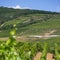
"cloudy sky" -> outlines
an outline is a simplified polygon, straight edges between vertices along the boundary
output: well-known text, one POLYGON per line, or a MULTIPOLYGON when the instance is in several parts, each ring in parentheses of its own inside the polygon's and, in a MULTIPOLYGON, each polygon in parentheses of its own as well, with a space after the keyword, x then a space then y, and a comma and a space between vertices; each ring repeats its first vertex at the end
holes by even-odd
POLYGON ((44 10, 51 11, 60 12, 60 0, 0 0, 0 6, 11 7, 17 9, 35 9, 38 10, 36 9, 40 10, 44 10))

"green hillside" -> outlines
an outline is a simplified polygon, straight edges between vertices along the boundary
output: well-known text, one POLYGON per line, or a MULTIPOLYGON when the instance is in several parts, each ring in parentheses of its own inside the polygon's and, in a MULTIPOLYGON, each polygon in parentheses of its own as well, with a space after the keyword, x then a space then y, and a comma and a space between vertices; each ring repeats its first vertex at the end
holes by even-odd
POLYGON ((0 7, 0 37, 3 37, 4 35, 4 37, 9 35, 8 32, 12 29, 14 24, 16 24, 17 31, 17 35, 20 35, 18 36, 23 35, 21 36, 26 35, 24 36, 29 35, 44 35, 44 34, 53 30, 57 30, 52 34, 60 35, 60 13, 55 12, 51 12, 47 11, 37 10, 23 9, 15 9, 4 7, 0 7))
POLYGON ((35 60, 32 58, 35 58, 38 52, 39 54, 39 52, 43 54, 41 55, 42 54, 38 55, 41 56, 41 58, 39 57, 41 60, 44 58, 46 60, 47 54, 49 53, 53 54, 52 58, 54 57, 55 60, 56 60, 56 58, 60 60, 60 56, 59 58, 60 54, 59 55, 60 51, 60 47, 59 49, 60 45, 60 13, 58 12, 54 12, 39 10, 23 9, 16 9, 4 7, 0 7, 0 59, 3 60, 10 60, 8 59, 17 60, 22 60, 20 59, 25 60, 23 59, 28 60, 35 60))

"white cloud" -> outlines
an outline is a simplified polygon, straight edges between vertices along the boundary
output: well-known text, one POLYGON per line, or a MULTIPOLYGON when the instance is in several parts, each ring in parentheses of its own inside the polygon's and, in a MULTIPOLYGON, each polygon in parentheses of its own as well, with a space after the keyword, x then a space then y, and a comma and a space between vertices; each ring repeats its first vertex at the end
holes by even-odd
POLYGON ((22 7, 19 5, 15 5, 17 6, 13 6, 10 8, 19 9, 30 9, 32 8, 26 7, 22 7))
POLYGON ((15 6, 11 8, 17 9, 21 9, 22 8, 18 5, 15 6))

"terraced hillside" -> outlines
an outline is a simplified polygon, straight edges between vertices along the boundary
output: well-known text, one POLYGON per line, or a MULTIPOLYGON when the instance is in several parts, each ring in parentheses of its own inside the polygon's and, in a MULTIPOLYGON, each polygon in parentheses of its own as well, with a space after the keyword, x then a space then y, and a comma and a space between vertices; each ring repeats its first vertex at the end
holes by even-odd
POLYGON ((0 17, 0 35, 1 37, 5 36, 9 36, 8 32, 12 29, 14 24, 16 24, 17 31, 17 35, 22 36, 36 35, 43 35, 52 31, 52 30, 56 32, 53 33, 51 34, 60 35, 60 14, 55 12, 39 11, 40 10, 28 10, 30 9, 23 10, 25 9, 21 10, 17 9, 17 10, 10 8, 5 8, 1 7, 0 10, 0 14, 1 12, 0 17))

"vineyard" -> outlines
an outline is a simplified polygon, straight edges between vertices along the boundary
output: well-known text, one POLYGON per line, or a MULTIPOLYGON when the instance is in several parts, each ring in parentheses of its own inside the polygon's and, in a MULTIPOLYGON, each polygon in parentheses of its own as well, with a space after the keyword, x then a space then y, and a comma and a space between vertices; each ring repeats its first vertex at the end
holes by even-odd
POLYGON ((47 32, 51 31, 52 30, 57 30, 52 34, 59 35, 60 35, 60 15, 58 14, 28 14, 30 15, 21 16, 15 19, 10 20, 5 22, 1 24, 0 29, 0 37, 5 37, 9 36, 8 32, 14 27, 12 25, 16 24, 18 26, 16 26, 18 30, 17 29, 17 34, 15 35, 22 36, 26 35, 24 36, 33 35, 43 35, 47 32))
POLYGON ((54 44, 54 48, 52 49, 51 50, 48 43, 44 43, 43 46, 41 42, 17 42, 15 38, 16 36, 15 37, 16 29, 14 24, 14 28, 11 32, 10 30, 10 34, 9 32, 10 35, 8 40, 4 42, 0 42, 0 60, 34 60, 34 58, 38 52, 41 52, 42 53, 40 59, 41 60, 46 60, 47 54, 48 52, 53 54, 53 57, 52 58, 56 60, 60 60, 60 56, 59 52, 58 45, 57 43, 54 44))
POLYGON ((0 7, 0 60, 60 60, 60 13, 58 12, 54 12, 39 10, 22 9, 16 9, 4 7, 0 7), (43 38, 40 38, 41 37, 43 38))

